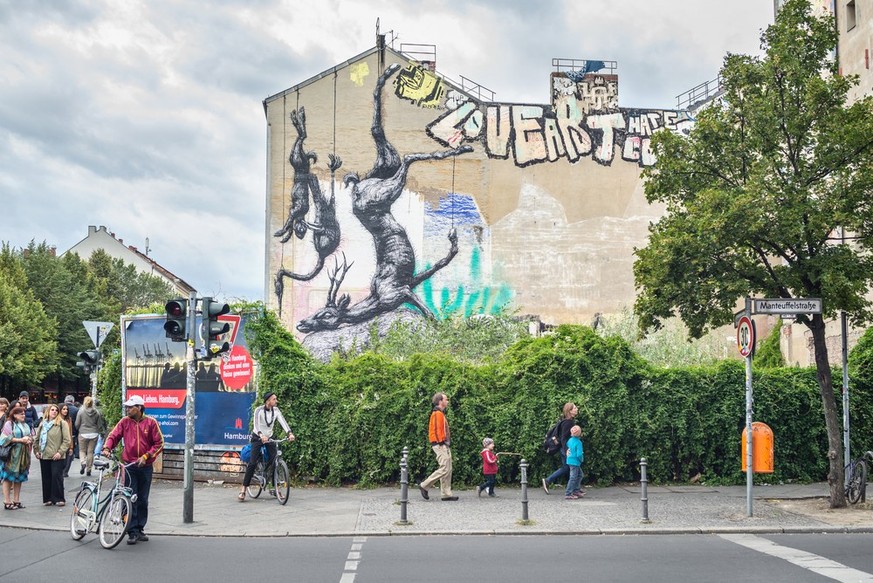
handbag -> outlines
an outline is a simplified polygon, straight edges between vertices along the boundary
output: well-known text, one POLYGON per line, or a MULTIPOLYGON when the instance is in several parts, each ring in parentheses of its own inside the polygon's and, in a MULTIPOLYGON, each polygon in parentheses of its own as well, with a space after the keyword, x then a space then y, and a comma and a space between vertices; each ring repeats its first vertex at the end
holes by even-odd
POLYGON ((0 446, 0 461, 4 462, 8 461, 11 454, 12 443, 6 445, 0 446))
POLYGON ((251 457, 252 446, 251 443, 244 445, 239 454, 240 460, 244 463, 249 463, 251 457))

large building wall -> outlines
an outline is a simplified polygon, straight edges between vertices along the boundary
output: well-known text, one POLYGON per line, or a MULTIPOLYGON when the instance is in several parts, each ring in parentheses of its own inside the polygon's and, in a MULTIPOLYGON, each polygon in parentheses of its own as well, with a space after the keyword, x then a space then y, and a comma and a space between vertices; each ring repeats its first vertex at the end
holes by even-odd
MULTIPOLYGON (((437 315, 490 313, 508 305, 521 314, 535 314, 548 323, 589 322, 596 313, 612 313, 632 304, 635 297, 632 271, 633 249, 646 244, 648 224, 661 216, 663 209, 646 203, 640 177, 642 167, 653 163, 648 141, 655 130, 686 131, 692 122, 684 111, 619 109, 615 75, 552 73, 550 104, 483 103, 387 48, 383 62, 375 49, 264 101, 268 126, 267 254, 265 284, 269 306, 281 309, 282 320, 291 329, 329 304, 330 276, 337 264, 350 266, 333 298, 334 305, 349 293, 349 310, 361 309, 364 298, 382 300, 388 294, 370 291, 385 284, 385 255, 377 262, 376 240, 353 213, 352 194, 370 189, 373 181, 343 186, 342 177, 356 171, 362 179, 375 163, 377 151, 371 131, 374 115, 374 89, 381 70, 395 62, 401 66, 381 90, 384 133, 399 154, 443 152, 459 147, 472 150, 439 160, 412 163, 400 196, 389 210, 408 235, 418 274, 448 255, 450 230, 457 231, 458 251, 448 264, 413 290, 420 304, 437 315), (290 114, 305 109, 306 137, 302 149, 318 154, 310 169, 323 195, 336 194, 336 214, 341 234, 337 251, 327 258, 324 268, 308 282, 282 276, 281 305, 274 286, 279 270, 308 274, 319 262, 312 228, 284 243, 275 235, 288 221, 297 173, 298 201, 302 200, 300 184, 314 184, 288 162, 298 136, 290 114), (332 181, 327 156, 334 153, 343 160, 332 181)), ((306 222, 320 225, 311 202, 306 222)))

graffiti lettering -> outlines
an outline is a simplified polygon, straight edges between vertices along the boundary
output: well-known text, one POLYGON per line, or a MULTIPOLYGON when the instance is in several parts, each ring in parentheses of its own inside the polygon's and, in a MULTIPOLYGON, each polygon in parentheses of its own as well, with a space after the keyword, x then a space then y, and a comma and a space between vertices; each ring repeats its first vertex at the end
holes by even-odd
POLYGON ((523 167, 533 164, 558 161, 561 157, 573 163, 588 155, 597 163, 610 166, 614 159, 617 146, 622 161, 650 167, 655 161, 650 144, 651 136, 660 129, 687 134, 694 122, 686 111, 645 110, 627 109, 586 113, 584 102, 574 97, 557 99, 555 109, 540 105, 490 104, 484 106, 484 114, 478 105, 469 100, 460 102, 457 108, 447 110, 427 127, 428 136, 445 146, 452 147, 475 141, 483 141, 486 154, 493 159, 507 159, 511 151, 516 166, 523 167))

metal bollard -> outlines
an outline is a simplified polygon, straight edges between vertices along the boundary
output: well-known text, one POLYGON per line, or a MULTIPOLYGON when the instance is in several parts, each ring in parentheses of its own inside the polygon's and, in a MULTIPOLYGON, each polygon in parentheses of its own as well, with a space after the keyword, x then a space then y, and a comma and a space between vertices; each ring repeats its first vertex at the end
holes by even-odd
POLYGON ((400 463, 401 473, 400 484, 401 482, 400 515, 400 524, 407 524, 408 483, 408 464, 407 460, 408 456, 408 448, 404 447, 402 450, 402 455, 400 463))
POLYGON ((528 463, 525 459, 521 459, 520 463, 521 473, 521 490, 522 512, 522 521, 529 521, 528 507, 527 484, 527 473, 528 463))
POLYGON ((642 518, 640 522, 644 524, 649 524, 650 522, 648 515, 648 506, 647 485, 648 481, 647 476, 647 462, 646 458, 641 458, 640 462, 641 478, 640 480, 641 488, 642 518))

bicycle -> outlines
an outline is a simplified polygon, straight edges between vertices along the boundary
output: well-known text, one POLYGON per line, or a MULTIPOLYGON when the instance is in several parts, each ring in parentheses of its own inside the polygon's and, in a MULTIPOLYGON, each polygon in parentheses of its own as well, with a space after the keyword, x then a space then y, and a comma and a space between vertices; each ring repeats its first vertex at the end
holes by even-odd
MULTIPOLYGON (((256 466, 252 481, 246 489, 248 494, 252 498, 258 498, 263 490, 267 489, 268 479, 267 481, 268 470, 272 470, 272 481, 273 489, 270 490, 271 495, 275 496, 281 505, 286 505, 290 490, 289 471, 287 466, 281 456, 281 452, 277 446, 277 453, 269 468, 265 467, 265 460, 267 456, 267 449, 265 445, 262 445, 261 458, 256 466)), ((285 440, 280 440, 270 439, 267 443, 280 443, 285 440)))
POLYGON ((868 450, 860 457, 854 460, 846 467, 845 484, 845 492, 849 503, 854 504, 866 500, 866 487, 868 471, 868 461, 873 464, 873 451, 868 450))
POLYGON ((120 464, 114 457, 109 460, 95 457, 93 465, 98 472, 96 482, 83 481, 80 490, 76 495, 71 515, 70 532, 73 540, 80 540, 89 532, 97 531, 102 548, 114 549, 125 536, 132 510, 132 505, 136 502, 137 496, 130 487, 125 486, 126 469, 136 463, 120 464), (117 464, 113 469, 115 480, 111 490, 101 498, 104 473, 111 467, 113 463, 117 464))

